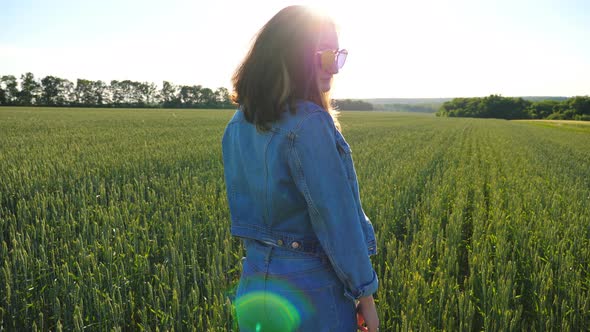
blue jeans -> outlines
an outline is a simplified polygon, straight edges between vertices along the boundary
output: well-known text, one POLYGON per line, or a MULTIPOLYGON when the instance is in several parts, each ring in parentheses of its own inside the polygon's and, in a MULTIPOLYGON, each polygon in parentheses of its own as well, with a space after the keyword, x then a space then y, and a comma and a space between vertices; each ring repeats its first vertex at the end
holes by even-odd
POLYGON ((323 254, 313 254, 294 251, 284 247, 269 245, 255 240, 245 239, 246 255, 243 259, 243 268, 234 303, 240 331, 245 332, 289 331, 328 331, 357 332, 354 301, 344 295, 344 287, 334 271, 327 256, 323 254))

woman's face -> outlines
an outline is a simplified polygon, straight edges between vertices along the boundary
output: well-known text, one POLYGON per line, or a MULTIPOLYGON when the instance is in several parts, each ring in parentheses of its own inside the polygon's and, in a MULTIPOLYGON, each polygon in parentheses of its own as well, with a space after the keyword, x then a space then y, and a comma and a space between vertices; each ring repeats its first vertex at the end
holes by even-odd
POLYGON ((320 90, 323 92, 328 92, 331 87, 332 79, 334 74, 338 73, 338 66, 335 60, 335 55, 331 56, 334 61, 330 61, 329 55, 325 53, 325 58, 321 56, 321 51, 337 51, 339 48, 338 37, 335 29, 329 29, 320 36, 319 45, 318 43, 316 62, 318 67, 317 74, 317 79, 319 83, 320 90))

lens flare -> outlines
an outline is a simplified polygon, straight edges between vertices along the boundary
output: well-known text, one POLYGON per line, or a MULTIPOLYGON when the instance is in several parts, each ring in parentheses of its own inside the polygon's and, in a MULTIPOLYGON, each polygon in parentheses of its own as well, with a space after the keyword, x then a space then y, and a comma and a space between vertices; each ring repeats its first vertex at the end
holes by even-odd
POLYGON ((236 311, 241 329, 248 331, 294 331, 299 326, 301 319, 297 309, 288 300, 281 296, 266 292, 253 292, 243 296, 236 301, 236 311))
POLYGON ((315 309, 305 295, 303 291, 297 289, 283 280, 275 279, 251 278, 247 283, 247 290, 235 300, 234 304, 237 317, 241 331, 256 332, 293 331, 297 330, 304 321, 315 313, 315 309))

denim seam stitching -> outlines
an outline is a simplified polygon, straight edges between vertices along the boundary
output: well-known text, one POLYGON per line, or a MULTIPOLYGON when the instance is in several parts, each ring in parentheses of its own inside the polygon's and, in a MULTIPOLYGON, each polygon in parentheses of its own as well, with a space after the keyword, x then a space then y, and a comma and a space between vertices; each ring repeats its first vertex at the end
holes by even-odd
MULTIPOLYGON (((295 137, 293 137, 291 144, 291 152, 293 153, 297 168, 299 178, 304 196, 309 206, 310 212, 311 210, 310 217, 313 218, 319 218, 320 216, 319 212, 312 199, 306 182, 305 180, 305 176, 303 172, 303 168, 296 148, 294 147, 295 143, 295 137)), ((346 282, 347 286, 351 286, 351 281, 340 267, 338 264, 332 264, 333 268, 336 270, 339 275, 343 276, 344 281, 346 282)), ((323 249, 330 258, 332 254, 332 249, 327 242, 327 248, 323 249)), ((310 117, 308 116, 306 119, 310 117)))
POLYGON ((265 165, 265 205, 264 203, 265 211, 265 224, 266 224, 270 223, 269 204, 267 203, 271 200, 269 200, 269 195, 270 189, 269 191, 270 183, 268 177, 268 152, 270 144, 274 137, 274 133, 273 133, 270 138, 267 142, 265 148, 265 159, 264 157, 265 165))
POLYGON ((296 138, 297 134, 297 133, 301 128, 303 123, 311 117, 318 114, 321 116, 322 113, 328 113, 320 109, 315 109, 308 112, 295 126, 292 131, 296 138))
POLYGON ((262 227, 252 224, 244 224, 240 223, 239 225, 233 225, 230 227, 237 229, 244 229, 256 231, 261 231, 271 236, 279 236, 297 241, 297 240, 302 241, 317 241, 317 239, 307 237, 298 235, 294 235, 288 232, 274 231, 267 227, 262 227))

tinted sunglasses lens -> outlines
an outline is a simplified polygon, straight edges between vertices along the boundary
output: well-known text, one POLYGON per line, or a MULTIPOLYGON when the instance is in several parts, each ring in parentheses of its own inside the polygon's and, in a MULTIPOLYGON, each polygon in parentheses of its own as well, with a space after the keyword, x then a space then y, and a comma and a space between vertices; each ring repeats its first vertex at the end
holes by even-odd
POLYGON ((346 50, 342 50, 338 53, 337 58, 337 65, 339 69, 341 69, 345 63, 348 53, 346 50))

